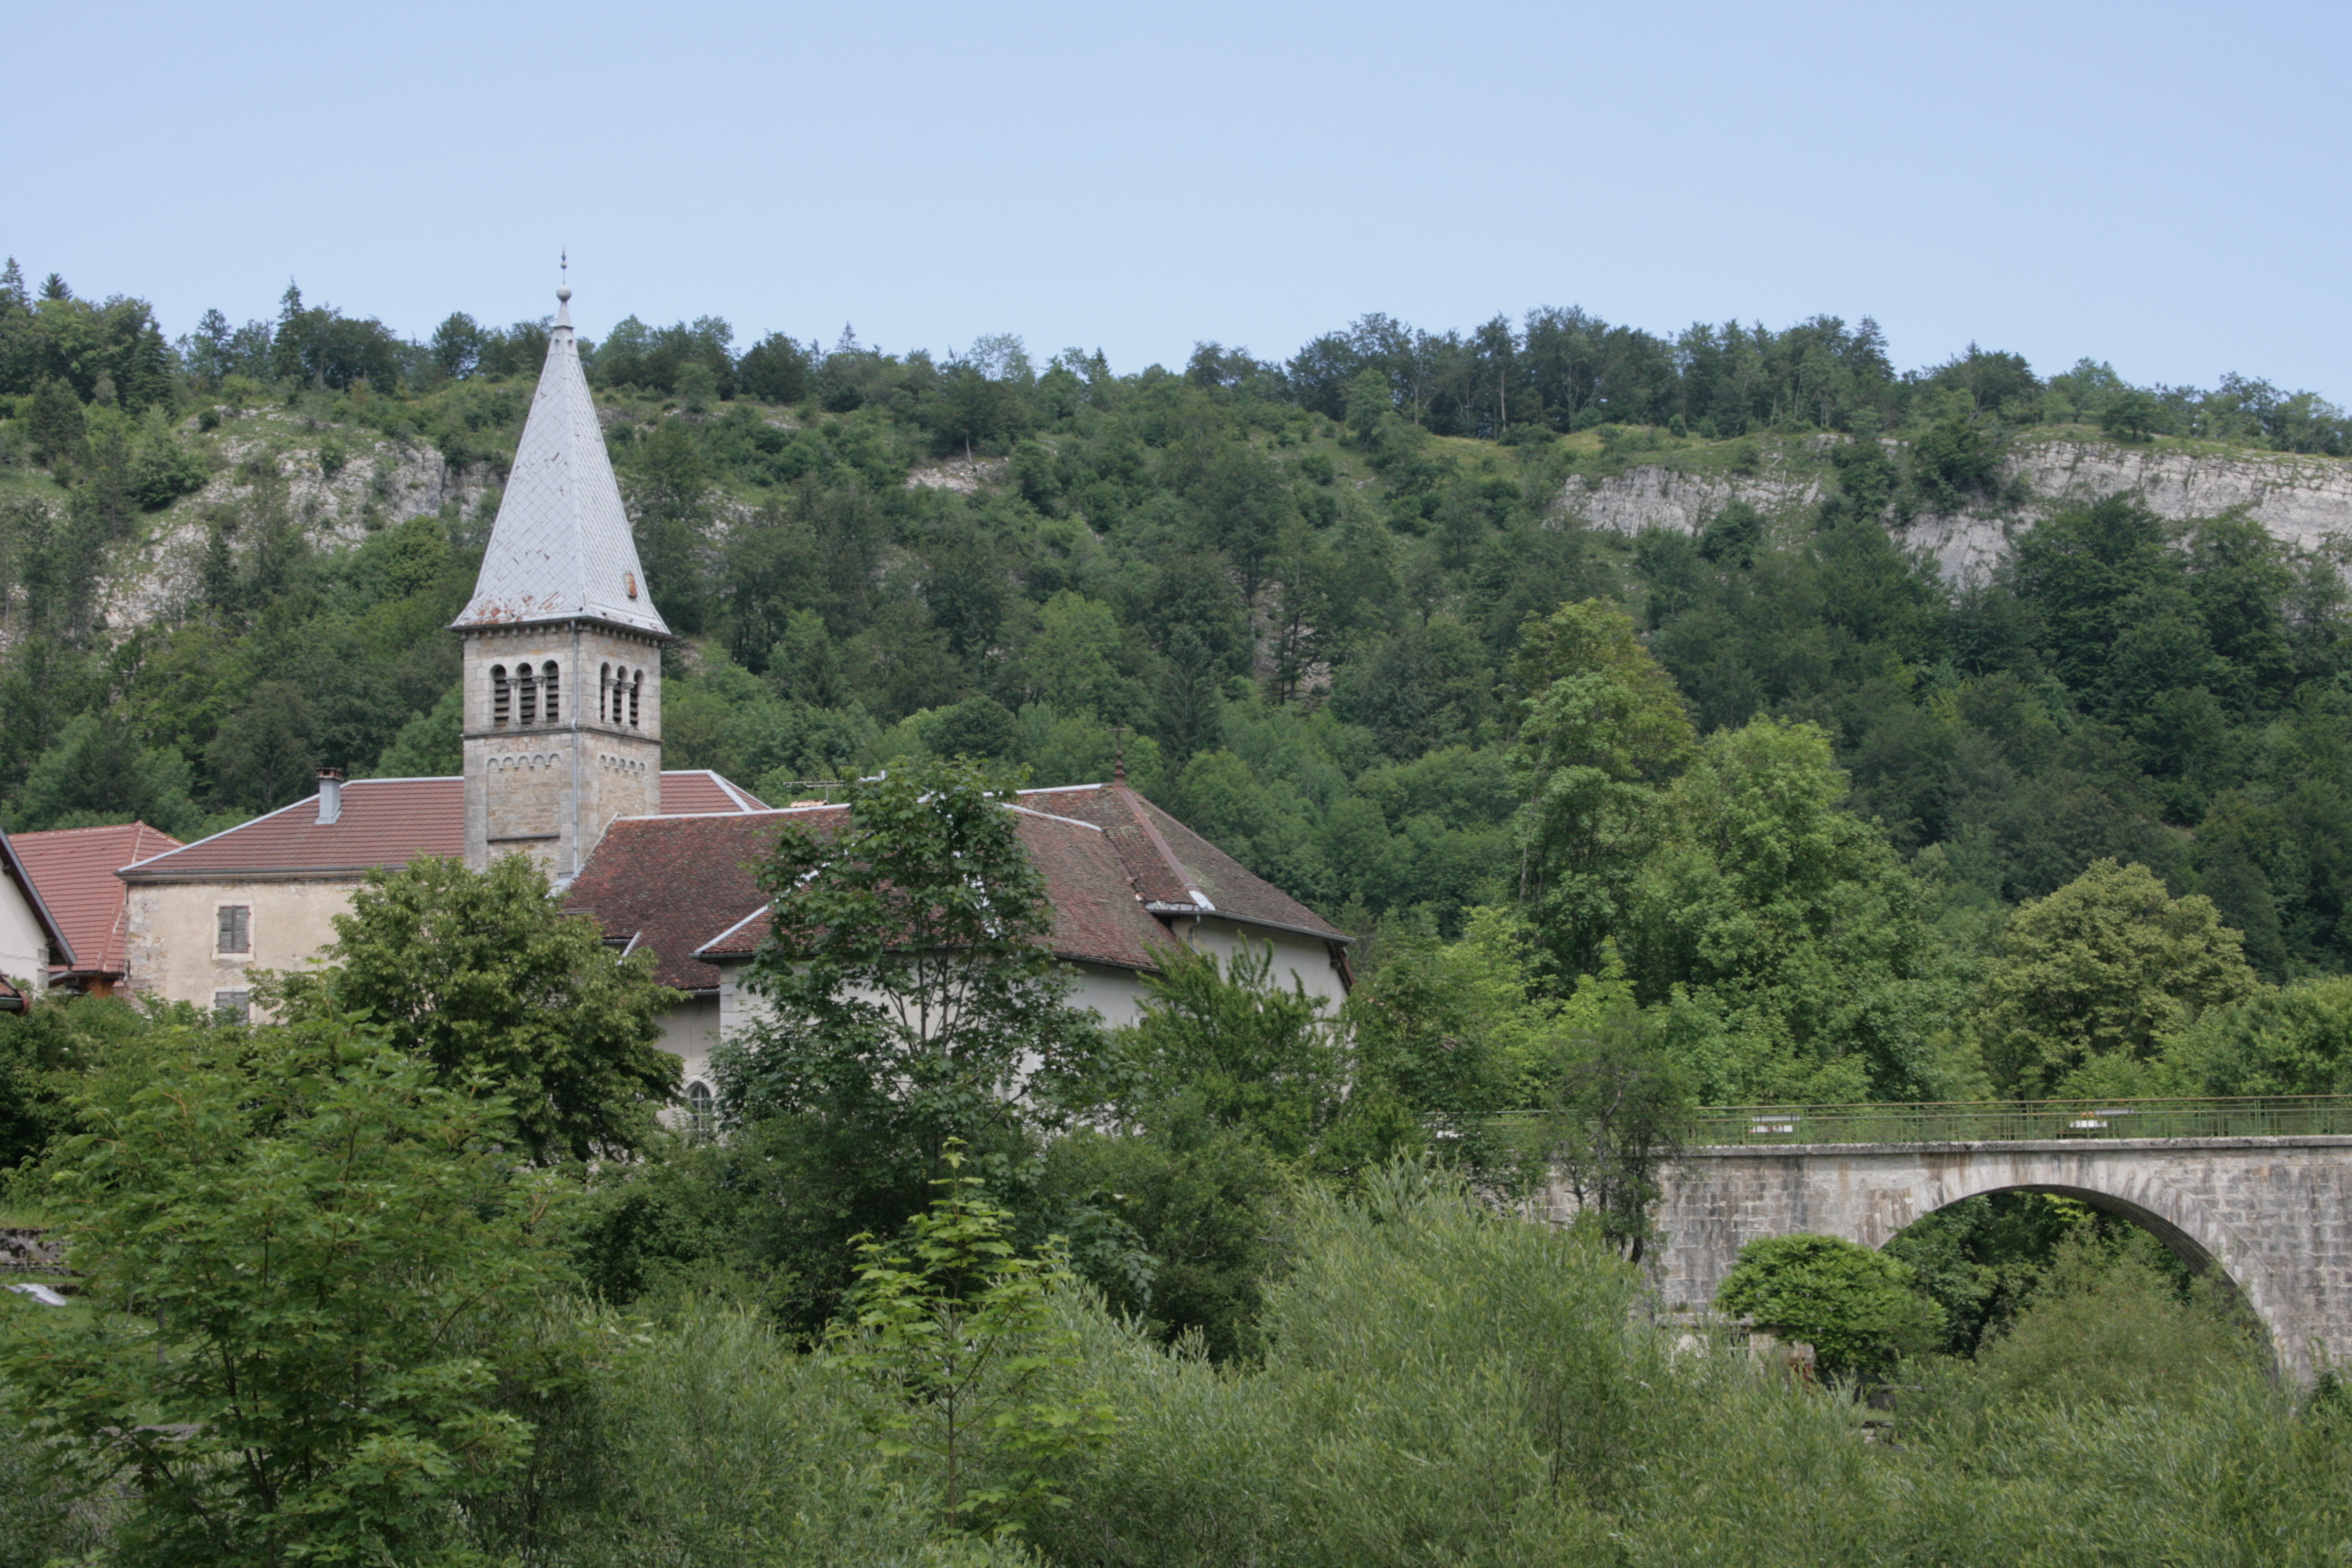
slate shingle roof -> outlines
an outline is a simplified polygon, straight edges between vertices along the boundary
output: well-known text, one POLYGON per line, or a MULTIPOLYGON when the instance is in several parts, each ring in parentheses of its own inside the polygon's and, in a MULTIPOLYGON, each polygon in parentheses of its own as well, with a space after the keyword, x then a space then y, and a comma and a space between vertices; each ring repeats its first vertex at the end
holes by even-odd
POLYGON ((655 606, 613 472, 595 405, 583 372, 568 312, 569 289, 559 289, 560 313, 471 599, 453 625, 460 628, 588 618, 667 637, 669 631, 655 606))
POLYGON ((52 970, 57 975, 111 978, 127 974, 126 886, 115 874, 118 868, 182 847, 181 841, 141 821, 129 824, 15 835, 11 840, 47 906, 72 945, 75 962, 52 970))

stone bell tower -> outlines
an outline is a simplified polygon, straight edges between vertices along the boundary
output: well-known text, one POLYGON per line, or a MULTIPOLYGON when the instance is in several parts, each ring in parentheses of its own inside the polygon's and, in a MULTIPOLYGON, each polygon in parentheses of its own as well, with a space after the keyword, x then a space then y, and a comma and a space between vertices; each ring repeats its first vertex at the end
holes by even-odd
POLYGON ((472 597, 451 628, 462 636, 467 864, 478 870, 504 854, 528 853, 562 886, 577 875, 610 823, 618 816, 656 813, 660 805, 660 648, 673 637, 652 603, 574 341, 565 285, 557 290, 560 312, 472 597))

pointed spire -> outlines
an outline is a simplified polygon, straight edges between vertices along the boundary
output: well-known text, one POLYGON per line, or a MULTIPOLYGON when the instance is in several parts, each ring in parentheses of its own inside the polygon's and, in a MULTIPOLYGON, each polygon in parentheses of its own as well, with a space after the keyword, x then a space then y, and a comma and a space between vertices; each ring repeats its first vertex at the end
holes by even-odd
POLYGON ((454 624, 455 629, 581 619, 600 621, 665 637, 670 634, 651 598, 579 356, 568 310, 568 282, 558 289, 559 310, 549 349, 471 600, 454 624))

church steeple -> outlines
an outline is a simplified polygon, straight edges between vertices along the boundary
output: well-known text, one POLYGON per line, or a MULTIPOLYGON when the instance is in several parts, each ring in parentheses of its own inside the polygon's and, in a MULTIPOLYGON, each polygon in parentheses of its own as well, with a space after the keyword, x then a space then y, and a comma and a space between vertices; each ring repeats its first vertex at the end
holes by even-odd
POLYGON ((577 874, 615 816, 657 813, 660 800, 660 647, 673 637, 652 602, 573 338, 567 285, 558 289, 559 310, 545 361, 472 597, 451 628, 464 637, 464 742, 467 863, 479 870, 502 855, 529 854, 562 884, 577 874))
POLYGON ((559 310, 545 361, 472 596, 454 625, 457 630, 579 618, 598 621, 667 638, 671 634, 653 604, 608 456, 596 409, 581 365, 569 311, 569 284, 558 289, 559 310))

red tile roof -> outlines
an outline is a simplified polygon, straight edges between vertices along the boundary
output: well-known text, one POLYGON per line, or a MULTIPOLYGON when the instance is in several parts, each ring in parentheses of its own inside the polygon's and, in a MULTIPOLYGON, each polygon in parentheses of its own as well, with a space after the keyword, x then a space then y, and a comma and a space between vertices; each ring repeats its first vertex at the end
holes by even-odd
POLYGON ((125 915, 127 889, 115 874, 117 868, 182 847, 181 841, 142 822, 121 825, 19 834, 11 840, 74 951, 75 963, 57 967, 55 973, 111 978, 127 973, 125 915))
MULTIPOLYGON (((1155 968, 1172 940, 1156 914, 1212 913, 1346 942, 1351 939, 1120 784, 1022 793, 1020 836, 1045 879, 1053 920, 1051 946, 1065 960, 1141 970, 1155 968)), ((768 936, 767 912, 754 868, 787 822, 829 833, 847 821, 846 806, 826 805, 718 817, 672 816, 623 819, 614 824, 572 889, 568 907, 596 918, 609 939, 653 950, 657 978, 682 990, 709 990, 720 983, 717 963, 748 958, 768 936)))
MULTIPOLYGON (((465 853, 464 779, 449 777, 353 780, 343 785, 340 818, 330 826, 317 823, 316 794, 212 837, 122 867, 124 880, 352 877, 376 866, 395 869, 425 856, 461 858, 465 853)), ((739 813, 762 809, 754 798, 708 769, 662 773, 663 810, 739 813)))
POLYGON ((353 780, 344 784, 339 819, 331 825, 319 824, 316 794, 234 828, 121 869, 125 881, 251 877, 352 877, 377 866, 396 869, 413 859, 431 856, 462 858, 465 848, 463 778, 446 777, 353 780))

